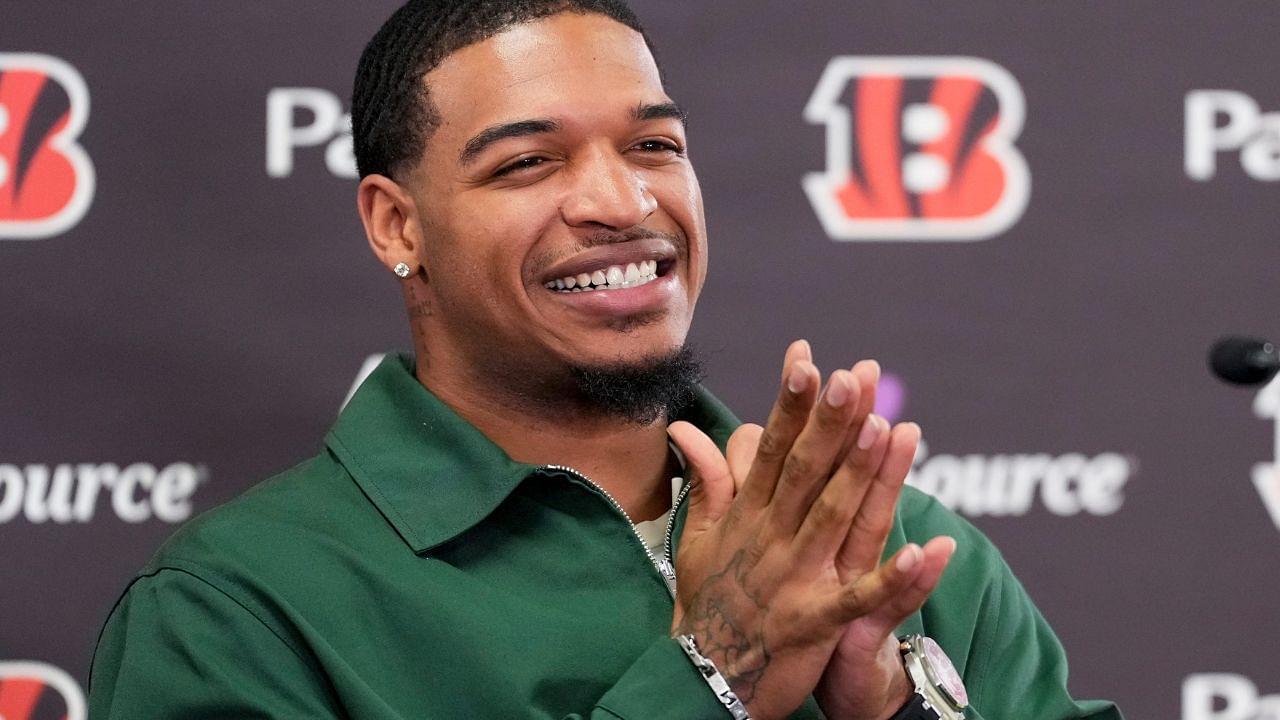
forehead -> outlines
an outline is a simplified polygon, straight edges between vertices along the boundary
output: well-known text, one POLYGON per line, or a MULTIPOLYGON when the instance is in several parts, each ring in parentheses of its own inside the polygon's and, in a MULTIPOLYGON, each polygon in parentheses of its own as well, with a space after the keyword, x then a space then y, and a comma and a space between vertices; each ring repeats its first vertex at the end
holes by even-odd
POLYGON ((442 119, 439 134, 463 134, 492 124, 541 117, 571 120, 593 114, 626 116, 636 105, 666 101, 658 70, 641 34, 618 22, 600 14, 577 14, 565 12, 533 22, 516 25, 492 37, 451 54, 425 76, 432 100, 442 119))

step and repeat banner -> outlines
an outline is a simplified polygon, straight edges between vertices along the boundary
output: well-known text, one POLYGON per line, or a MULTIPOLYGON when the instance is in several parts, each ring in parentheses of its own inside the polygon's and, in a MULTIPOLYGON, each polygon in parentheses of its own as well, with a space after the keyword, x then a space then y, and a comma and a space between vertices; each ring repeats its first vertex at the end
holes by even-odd
MULTIPOLYGON (((1076 695, 1116 699, 1137 720, 1275 720, 1280 718, 1280 478, 1276 471, 1280 385, 1241 390, 1213 380, 1204 354, 1220 334, 1280 335, 1280 94, 1274 40, 1280 5, 1242 2, 902 3, 635 0, 658 48, 671 93, 690 113, 690 152, 704 189, 713 261, 692 336, 708 361, 710 387, 747 419, 762 419, 772 400, 781 354, 791 338, 808 337, 824 370, 874 356, 886 368, 880 411, 925 428, 911 481, 977 524, 996 542, 1069 649, 1076 695)), ((181 523, 312 454, 353 386, 382 352, 410 346, 395 281, 369 254, 355 210, 348 95, 358 54, 395 2, 9 2, 0 7, 0 717, 82 719, 89 662, 99 626, 131 576, 181 523)))

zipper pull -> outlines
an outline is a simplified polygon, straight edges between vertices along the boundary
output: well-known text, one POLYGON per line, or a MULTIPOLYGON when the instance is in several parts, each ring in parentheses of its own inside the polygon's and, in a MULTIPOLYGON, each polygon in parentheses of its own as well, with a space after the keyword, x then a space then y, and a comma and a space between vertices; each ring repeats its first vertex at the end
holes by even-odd
POLYGON ((676 577, 674 568, 666 558, 662 558, 658 563, 657 568, 665 583, 673 599, 676 597, 676 577))

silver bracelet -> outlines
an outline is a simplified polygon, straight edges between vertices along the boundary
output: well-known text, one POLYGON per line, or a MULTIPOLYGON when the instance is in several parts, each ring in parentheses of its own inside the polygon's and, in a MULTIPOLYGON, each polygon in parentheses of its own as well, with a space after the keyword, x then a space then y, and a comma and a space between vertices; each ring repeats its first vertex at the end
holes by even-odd
POLYGON ((675 638, 696 669, 710 687, 720 702, 735 720, 750 720, 750 716, 744 705, 730 687, 727 681, 711 660, 703 656, 698 650, 694 636, 686 633, 675 638))

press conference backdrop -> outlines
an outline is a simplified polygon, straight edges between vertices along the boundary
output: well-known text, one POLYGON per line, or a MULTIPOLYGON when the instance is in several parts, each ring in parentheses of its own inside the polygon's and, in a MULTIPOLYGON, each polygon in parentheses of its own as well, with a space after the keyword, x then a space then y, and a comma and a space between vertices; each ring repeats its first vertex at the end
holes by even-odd
MULTIPOLYGON (((881 412, 922 424, 926 439, 911 478, 991 535, 1067 646, 1077 696, 1116 698, 1133 719, 1252 720, 1280 719, 1280 484, 1275 471, 1280 384, 1258 392, 1219 385, 1205 369, 1205 348, 1226 331, 1280 336, 1280 123, 1275 41, 1280 5, 1242 2, 898 3, 635 0, 658 46, 671 94, 689 110, 691 154, 705 194, 713 260, 692 336, 709 361, 709 386, 747 419, 766 415, 786 343, 805 336, 826 370, 875 356, 886 370, 881 412)), ((355 210, 348 95, 357 55, 395 2, 117 2, 7 2, 0 10, 0 717, 10 720, 48 711, 83 719, 82 692, 97 631, 128 579, 181 523, 312 454, 370 358, 410 344, 394 280, 369 254, 355 210)))

